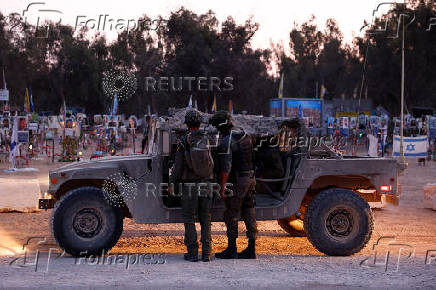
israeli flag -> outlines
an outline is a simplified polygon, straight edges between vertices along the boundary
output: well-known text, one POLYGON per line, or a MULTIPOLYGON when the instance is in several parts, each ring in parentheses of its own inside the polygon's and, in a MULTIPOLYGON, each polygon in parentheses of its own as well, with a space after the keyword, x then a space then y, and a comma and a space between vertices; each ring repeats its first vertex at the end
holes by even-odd
POLYGON ((118 109, 118 98, 116 92, 113 100, 112 115, 112 116, 116 116, 118 109))
POLYGON ((29 100, 30 112, 34 112, 34 108, 33 97, 31 88, 29 86, 29 100))
POLYGON ((13 124, 12 134, 11 139, 10 150, 10 154, 9 158, 14 167, 16 167, 15 161, 15 157, 19 156, 19 152, 18 133, 18 116, 15 116, 13 124))
MULTIPOLYGON (((427 150, 429 145, 427 136, 420 136, 418 137, 404 137, 403 141, 404 157, 427 157, 427 150)), ((394 136, 393 151, 393 157, 397 157, 400 156, 400 148, 401 136, 394 136)))
POLYGON ((190 108, 194 107, 193 106, 192 95, 190 95, 188 106, 190 108))

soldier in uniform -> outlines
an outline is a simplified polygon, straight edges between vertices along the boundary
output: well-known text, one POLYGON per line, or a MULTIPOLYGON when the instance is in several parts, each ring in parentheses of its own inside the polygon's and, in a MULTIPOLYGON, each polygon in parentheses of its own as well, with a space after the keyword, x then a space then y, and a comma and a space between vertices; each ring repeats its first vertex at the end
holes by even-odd
POLYGON ((254 207, 254 191, 256 182, 254 177, 253 148, 252 138, 242 131, 234 131, 231 116, 227 111, 219 111, 211 118, 210 123, 217 128, 222 138, 218 148, 218 172, 221 186, 220 191, 221 198, 224 199, 226 208, 224 215, 224 219, 227 229, 228 247, 222 252, 216 253, 216 257, 222 259, 256 259, 255 246, 255 241, 257 233, 257 228, 254 207), (238 236, 238 223, 240 215, 245 223, 247 231, 246 233, 249 240, 247 248, 239 253, 237 251, 236 240, 238 236), (225 183, 233 183, 232 194, 226 194, 225 183))
MULTIPOLYGON (((187 248, 187 252, 184 256, 184 259, 193 262, 198 262, 198 250, 197 233, 195 225, 196 218, 198 217, 201 227, 202 259, 203 262, 209 262, 211 251, 211 217, 212 195, 211 191, 202 186, 200 191, 197 184, 211 182, 213 178, 213 171, 211 171, 211 175, 205 178, 200 176, 194 172, 191 163, 196 161, 190 159, 190 146, 195 146, 189 142, 187 138, 199 136, 202 134, 199 130, 201 120, 201 116, 199 112, 193 110, 187 112, 185 116, 185 124, 188 126, 189 132, 181 138, 175 158, 175 164, 173 172, 170 179, 170 183, 183 182, 181 199, 184 222, 185 232, 184 242, 187 248)), ((173 193, 170 186, 170 194, 173 193)))

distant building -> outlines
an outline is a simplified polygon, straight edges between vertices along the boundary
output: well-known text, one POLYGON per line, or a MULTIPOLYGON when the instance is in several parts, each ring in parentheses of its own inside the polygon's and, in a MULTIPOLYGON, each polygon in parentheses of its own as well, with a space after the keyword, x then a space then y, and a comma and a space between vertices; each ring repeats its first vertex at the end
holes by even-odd
POLYGON ((355 99, 348 99, 336 98, 338 99, 326 100, 324 102, 324 118, 333 117, 337 118, 340 117, 357 117, 361 113, 365 114, 370 115, 374 108, 373 103, 371 99, 361 99, 359 105, 359 100, 355 99))
MULTIPOLYGON (((370 116, 374 114, 375 109, 371 99, 360 99, 360 103, 358 99, 344 99, 340 98, 329 100, 310 98, 278 98, 270 100, 270 115, 274 117, 301 117, 307 124, 313 133, 324 132, 327 128, 328 118, 331 117, 337 118, 342 117, 358 117, 361 113, 370 116)), ((384 108, 378 107, 379 112, 389 114, 384 108)))

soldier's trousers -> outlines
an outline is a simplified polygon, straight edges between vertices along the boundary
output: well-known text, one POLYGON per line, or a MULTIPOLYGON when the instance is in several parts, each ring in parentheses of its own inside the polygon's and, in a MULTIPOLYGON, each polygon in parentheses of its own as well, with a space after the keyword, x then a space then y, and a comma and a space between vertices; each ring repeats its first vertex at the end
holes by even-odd
POLYGON ((211 219, 212 195, 210 191, 206 190, 202 190, 202 192, 198 192, 194 186, 189 187, 184 185, 181 199, 184 222, 185 232, 184 242, 189 253, 198 253, 197 231, 196 230, 195 224, 197 216, 201 226, 201 232, 202 254, 205 255, 210 255, 211 251, 211 219))
POLYGON ((238 236, 238 227, 239 217, 241 216, 246 226, 246 234, 249 239, 256 239, 257 233, 257 227, 254 208, 254 199, 255 179, 250 177, 239 177, 236 184, 233 187, 233 193, 231 196, 227 196, 225 203, 226 209, 224 213, 224 219, 227 229, 227 237, 230 239, 236 239, 238 236))

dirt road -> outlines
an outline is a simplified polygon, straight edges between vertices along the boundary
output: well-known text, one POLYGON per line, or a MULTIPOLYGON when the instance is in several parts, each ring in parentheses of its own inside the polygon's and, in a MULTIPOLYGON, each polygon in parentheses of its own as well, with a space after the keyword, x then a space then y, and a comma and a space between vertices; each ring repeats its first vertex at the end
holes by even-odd
MULTIPOLYGON (((183 228, 182 224, 160 225, 139 225, 130 219, 125 219, 124 232, 121 239, 104 261, 95 258, 77 259, 66 256, 60 258, 58 250, 53 250, 48 258, 50 247, 57 248, 49 231, 50 211, 34 213, 0 213, 0 287, 60 288, 73 287, 105 288, 110 287, 127 289, 150 287, 177 288, 300 288, 318 289, 339 288, 381 288, 408 289, 416 287, 436 288, 436 212, 428 209, 423 209, 423 186, 427 183, 435 183, 436 164, 431 163, 424 167, 418 166, 412 159, 408 168, 400 179, 403 189, 400 206, 375 211, 375 229, 371 240, 365 249, 351 257, 329 257, 320 253, 304 238, 288 237, 275 222, 259 222, 260 236, 257 245, 259 259, 246 261, 239 260, 229 261, 215 260, 210 263, 188 263, 181 258, 185 249, 183 243, 183 228), (38 237, 29 241, 25 258, 21 248, 29 237, 38 237)), ((213 251, 221 251, 226 246, 225 227, 222 223, 213 223, 213 251)), ((244 248, 246 241, 242 223, 238 248, 244 248)))

